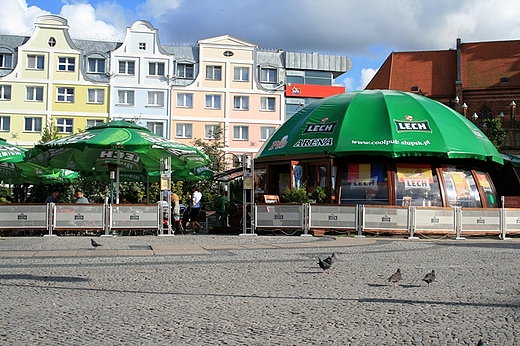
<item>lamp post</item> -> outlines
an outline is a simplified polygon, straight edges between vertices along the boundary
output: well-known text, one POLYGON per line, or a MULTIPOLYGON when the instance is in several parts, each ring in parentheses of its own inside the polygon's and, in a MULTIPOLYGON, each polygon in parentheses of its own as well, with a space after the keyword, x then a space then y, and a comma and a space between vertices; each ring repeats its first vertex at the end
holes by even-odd
POLYGON ((472 118, 476 125, 477 122, 478 116, 476 113, 475 113, 473 113, 472 118))
POLYGON ((466 119, 467 115, 467 109, 468 107, 466 103, 463 103, 461 107, 463 111, 463 115, 466 119))

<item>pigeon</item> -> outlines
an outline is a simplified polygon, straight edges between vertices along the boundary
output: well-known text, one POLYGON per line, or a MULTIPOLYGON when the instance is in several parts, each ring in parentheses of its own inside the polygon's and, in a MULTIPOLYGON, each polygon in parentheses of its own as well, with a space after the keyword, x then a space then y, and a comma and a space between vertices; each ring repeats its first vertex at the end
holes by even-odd
POLYGON ((480 339, 477 344, 477 346, 486 346, 483 340, 481 339, 480 339))
POLYGON ((400 269, 397 269, 397 271, 389 277, 388 281, 391 282, 393 282, 394 286, 398 286, 397 282, 401 279, 401 273, 400 269))
POLYGON ((322 260, 318 256, 318 263, 321 269, 322 268, 324 272, 325 273, 329 271, 332 264, 328 262, 326 262, 322 260))
POLYGON ((100 247, 98 246, 103 246, 92 239, 91 240, 91 245, 95 248, 100 247))
POLYGON ((337 259, 336 254, 334 253, 332 253, 332 255, 324 259, 323 262, 329 263, 332 267, 332 265, 337 259))
POLYGON ((430 286, 431 286, 433 282, 434 280, 435 282, 435 272, 433 269, 431 272, 426 274, 424 278, 421 280, 423 281, 429 284, 427 285, 430 286))

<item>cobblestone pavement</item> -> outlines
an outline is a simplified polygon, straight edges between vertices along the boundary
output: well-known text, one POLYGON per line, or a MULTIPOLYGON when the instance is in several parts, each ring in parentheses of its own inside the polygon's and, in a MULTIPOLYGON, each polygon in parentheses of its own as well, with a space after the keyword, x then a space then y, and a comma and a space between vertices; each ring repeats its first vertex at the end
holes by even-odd
POLYGON ((272 237, 188 235, 172 237, 130 237, 96 238, 104 246, 91 250, 89 237, 0 238, 0 344, 9 345, 233 345, 476 345, 481 338, 489 345, 520 345, 520 240, 507 241, 484 239, 452 240, 359 239, 333 240, 310 237, 272 237), (318 256, 325 257, 336 251, 338 259, 327 275, 316 264, 318 256), (403 275, 398 287, 393 287, 388 278, 399 267, 403 275), (420 280, 434 268, 438 280, 430 287, 420 280), (162 247, 170 252, 165 256, 153 251, 162 247))

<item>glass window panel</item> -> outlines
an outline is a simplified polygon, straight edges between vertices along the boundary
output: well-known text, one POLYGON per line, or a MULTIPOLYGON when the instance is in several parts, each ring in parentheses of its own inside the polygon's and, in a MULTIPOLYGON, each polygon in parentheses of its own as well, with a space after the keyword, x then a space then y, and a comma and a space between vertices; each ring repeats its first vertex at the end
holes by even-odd
POLYGON ((395 180, 397 205, 404 206, 442 206, 440 188, 435 170, 432 170, 431 165, 427 164, 399 164, 397 167, 396 182, 395 180))
POLYGON ((449 206, 452 207, 456 206, 472 208, 477 208, 482 207, 482 204, 474 178, 470 170, 467 170, 453 166, 443 166, 442 169, 445 183, 449 206))
POLYGON ((365 204, 388 205, 388 184, 387 171, 384 164, 348 164, 346 169, 341 178, 341 194, 340 198, 341 204, 365 204))

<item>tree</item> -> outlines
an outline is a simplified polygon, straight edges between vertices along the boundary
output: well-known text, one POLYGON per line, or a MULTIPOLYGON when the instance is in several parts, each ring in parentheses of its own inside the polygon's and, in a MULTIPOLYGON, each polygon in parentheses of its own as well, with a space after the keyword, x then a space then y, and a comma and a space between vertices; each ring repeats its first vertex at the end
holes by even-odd
POLYGON ((506 132, 502 127, 501 120, 497 118, 488 118, 483 121, 483 127, 488 138, 498 150, 499 150, 504 143, 506 138, 506 132))

